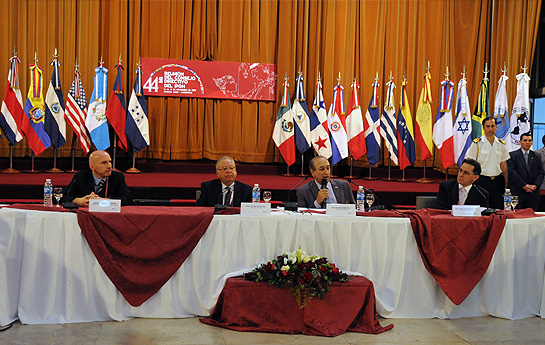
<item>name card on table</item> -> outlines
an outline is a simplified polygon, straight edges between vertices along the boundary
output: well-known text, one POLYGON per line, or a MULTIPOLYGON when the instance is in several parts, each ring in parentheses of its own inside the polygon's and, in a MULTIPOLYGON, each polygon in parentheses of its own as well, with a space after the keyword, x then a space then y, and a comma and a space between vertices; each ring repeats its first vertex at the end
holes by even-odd
POLYGON ((240 211, 241 216, 263 216, 270 215, 271 213, 271 204, 269 203, 252 203, 244 202, 242 203, 241 204, 241 213, 240 211))
POLYGON ((121 209, 121 200, 117 199, 100 199, 94 198, 96 199, 89 199, 89 212, 110 212, 119 213, 121 209))
POLYGON ((326 204, 326 215, 330 216, 349 217, 355 217, 356 215, 355 205, 353 204, 326 204))
POLYGON ((452 208, 452 214, 453 216, 462 217, 470 217, 481 216, 481 207, 478 205, 453 205, 452 208))

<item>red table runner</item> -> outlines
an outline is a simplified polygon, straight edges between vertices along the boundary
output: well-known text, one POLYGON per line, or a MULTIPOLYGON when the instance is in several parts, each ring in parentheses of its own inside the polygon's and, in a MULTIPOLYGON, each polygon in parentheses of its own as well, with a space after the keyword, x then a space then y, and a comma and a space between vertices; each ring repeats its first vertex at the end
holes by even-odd
POLYGON ((377 320, 375 295, 372 282, 364 277, 356 276, 346 283, 333 283, 330 290, 325 296, 323 300, 316 298, 311 299, 306 307, 300 309, 291 291, 287 289, 281 289, 267 284, 247 281, 243 278, 229 278, 210 317, 200 320, 204 323, 239 331, 250 331, 293 334, 302 333, 307 335, 336 336, 348 331, 375 334, 381 333, 393 328, 393 324, 382 327, 377 320))

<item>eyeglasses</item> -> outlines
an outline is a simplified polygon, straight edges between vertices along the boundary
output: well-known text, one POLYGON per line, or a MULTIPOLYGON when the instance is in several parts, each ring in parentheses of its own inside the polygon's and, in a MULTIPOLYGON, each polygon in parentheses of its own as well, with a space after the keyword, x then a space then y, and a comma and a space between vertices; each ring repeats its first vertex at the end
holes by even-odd
POLYGON ((468 176, 471 175, 473 175, 473 172, 471 172, 464 170, 460 168, 459 170, 458 168, 458 173, 461 173, 468 176))
POLYGON ((228 167, 223 167, 215 170, 217 170, 223 172, 232 171, 236 171, 236 167, 234 166, 230 166, 228 167))

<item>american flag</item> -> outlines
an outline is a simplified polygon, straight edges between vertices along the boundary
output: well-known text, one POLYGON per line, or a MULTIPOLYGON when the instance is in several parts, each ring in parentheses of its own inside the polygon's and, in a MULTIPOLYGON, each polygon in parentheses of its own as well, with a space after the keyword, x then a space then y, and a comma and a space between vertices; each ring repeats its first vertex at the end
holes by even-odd
POLYGON ((70 126, 79 138, 81 147, 86 154, 90 152, 90 139, 85 126, 85 121, 87 114, 87 102, 85 93, 80 78, 80 73, 76 69, 75 77, 68 94, 66 106, 65 117, 70 126))

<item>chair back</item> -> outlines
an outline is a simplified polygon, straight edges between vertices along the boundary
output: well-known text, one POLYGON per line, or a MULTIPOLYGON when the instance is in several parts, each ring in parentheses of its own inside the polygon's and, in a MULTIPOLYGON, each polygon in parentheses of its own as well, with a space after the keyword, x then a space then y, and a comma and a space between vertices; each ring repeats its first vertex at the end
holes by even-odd
POLYGON ((437 208, 437 197, 435 196, 416 196, 416 209, 419 210, 423 208, 437 208))

